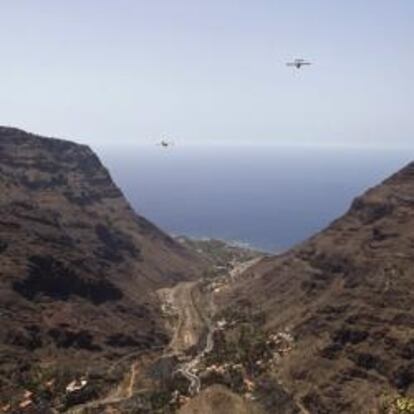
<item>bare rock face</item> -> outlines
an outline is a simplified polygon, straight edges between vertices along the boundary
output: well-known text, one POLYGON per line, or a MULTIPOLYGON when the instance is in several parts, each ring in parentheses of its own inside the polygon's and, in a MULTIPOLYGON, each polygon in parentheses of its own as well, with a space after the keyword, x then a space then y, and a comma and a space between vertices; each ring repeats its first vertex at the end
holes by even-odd
POLYGON ((414 396, 414 165, 413 162, 399 172, 355 200, 348 212, 323 231, 283 255, 264 259, 245 274, 234 295, 234 301, 244 297, 266 314, 266 330, 274 333, 289 328, 295 339, 291 352, 280 360, 278 374, 285 386, 310 413, 350 413, 375 412, 383 395, 399 395, 414 396))
POLYGON ((124 354, 134 349, 145 349, 164 344, 167 339, 157 315, 154 289, 179 281, 195 278, 203 265, 182 246, 145 219, 134 212, 97 157, 88 147, 57 139, 42 138, 16 129, 0 127, 0 395, 7 387, 2 378, 7 377, 12 383, 18 381, 18 373, 28 369, 32 364, 63 357, 79 363, 103 356, 124 354))

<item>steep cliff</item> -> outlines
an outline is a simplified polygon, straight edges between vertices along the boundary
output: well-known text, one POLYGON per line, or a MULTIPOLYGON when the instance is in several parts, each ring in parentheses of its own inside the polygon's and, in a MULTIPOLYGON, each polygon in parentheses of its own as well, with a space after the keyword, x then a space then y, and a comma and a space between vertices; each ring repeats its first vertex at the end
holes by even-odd
POLYGON ((168 340, 160 322, 154 292, 156 288, 196 277, 204 265, 182 246, 145 219, 134 212, 97 157, 88 147, 63 140, 44 138, 15 129, 0 127, 0 395, 8 393, 13 385, 23 384, 35 364, 52 364, 57 360, 78 364, 91 363, 97 359, 119 357, 133 350, 146 349, 164 344, 168 340))

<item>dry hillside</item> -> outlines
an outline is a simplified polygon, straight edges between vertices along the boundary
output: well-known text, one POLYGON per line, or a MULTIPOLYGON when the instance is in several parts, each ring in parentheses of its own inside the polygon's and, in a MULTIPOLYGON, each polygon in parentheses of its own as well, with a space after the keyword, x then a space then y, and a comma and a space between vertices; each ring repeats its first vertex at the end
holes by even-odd
POLYGON ((232 304, 247 302, 264 316, 263 328, 267 333, 290 332, 294 340, 293 348, 278 361, 277 375, 284 387, 312 414, 376 412, 381 401, 397 394, 414 397, 414 162, 399 172, 354 200, 348 212, 323 231, 283 255, 266 258, 245 273, 242 280, 232 294, 232 304))
POLYGON ((57 139, 42 138, 16 129, 0 127, 0 397, 12 397, 16 387, 26 387, 45 370, 52 370, 67 365, 71 368, 80 367, 85 373, 91 366, 106 367, 106 360, 115 360, 130 352, 164 345, 168 340, 159 313, 154 289, 183 280, 195 279, 203 267, 199 260, 182 246, 145 219, 134 212, 97 157, 88 147, 57 139))

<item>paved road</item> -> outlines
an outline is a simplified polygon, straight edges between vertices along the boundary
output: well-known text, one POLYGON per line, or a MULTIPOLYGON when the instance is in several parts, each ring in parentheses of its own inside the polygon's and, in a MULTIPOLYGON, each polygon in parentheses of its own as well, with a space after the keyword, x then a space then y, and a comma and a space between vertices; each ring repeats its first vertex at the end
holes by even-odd
MULTIPOLYGON (((201 335, 207 331, 206 342, 204 348, 198 352, 198 354, 189 361, 180 365, 177 371, 182 373, 189 380, 189 394, 194 395, 199 393, 201 388, 201 382, 198 376, 193 371, 203 357, 213 349, 214 343, 213 339, 214 327, 210 319, 210 308, 212 305, 211 297, 204 298, 204 302, 209 305, 197 303, 196 294, 199 287, 199 282, 185 282, 179 284, 166 293, 165 298, 170 301, 170 305, 175 309, 178 314, 178 323, 172 340, 169 346, 171 353, 178 355, 184 355, 188 349, 200 343, 201 335)), ((233 282, 241 274, 250 267, 257 263, 260 258, 254 259, 237 265, 230 271, 230 278, 233 282)))
POLYGON ((194 346, 198 346, 203 334, 208 329, 205 348, 189 361, 181 364, 177 369, 189 382, 189 391, 190 395, 195 395, 200 391, 201 385, 200 379, 193 371, 194 367, 198 364, 205 352, 209 352, 212 348, 212 329, 209 321, 207 309, 199 303, 197 303, 197 297, 199 293, 199 282, 183 282, 168 290, 163 290, 164 299, 168 301, 173 310, 174 309, 178 316, 178 320, 174 334, 168 348, 169 354, 181 356, 185 356, 186 352, 194 346))
MULTIPOLYGON (((200 281, 181 282, 172 288, 166 288, 159 291, 160 298, 171 307, 177 316, 177 320, 172 339, 164 355, 170 355, 185 356, 192 347, 199 345, 203 334, 207 331, 206 343, 203 349, 189 361, 183 363, 178 367, 177 372, 181 372, 189 381, 189 395, 195 395, 200 391, 201 387, 200 379, 193 371, 205 354, 211 351, 214 344, 213 339, 214 327, 210 320, 208 307, 198 302, 200 281)), ((79 414, 90 408, 96 408, 119 403, 129 399, 134 393, 135 380, 137 373, 137 365, 135 360, 131 367, 125 382, 118 387, 110 396, 75 407, 66 412, 70 414, 79 414)), ((230 273, 230 278, 234 280, 249 267, 256 263, 258 259, 237 265, 230 273)), ((124 358, 138 357, 138 352, 124 358)), ((212 303, 208 297, 204 303, 212 303)))

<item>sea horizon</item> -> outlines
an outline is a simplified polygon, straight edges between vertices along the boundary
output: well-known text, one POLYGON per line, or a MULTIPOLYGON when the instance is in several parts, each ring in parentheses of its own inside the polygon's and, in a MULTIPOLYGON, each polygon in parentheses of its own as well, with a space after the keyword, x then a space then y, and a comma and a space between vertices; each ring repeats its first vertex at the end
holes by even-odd
POLYGON ((166 149, 155 146, 126 146, 120 147, 103 145, 97 151, 118 185, 123 191, 136 211, 173 236, 186 236, 197 239, 210 238, 239 243, 270 253, 281 252, 301 242, 324 228, 332 221, 347 211, 353 199, 400 169, 411 160, 409 151, 403 148, 387 148, 307 147, 271 145, 244 146, 206 145, 188 146, 176 145, 166 149))

